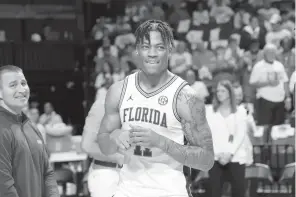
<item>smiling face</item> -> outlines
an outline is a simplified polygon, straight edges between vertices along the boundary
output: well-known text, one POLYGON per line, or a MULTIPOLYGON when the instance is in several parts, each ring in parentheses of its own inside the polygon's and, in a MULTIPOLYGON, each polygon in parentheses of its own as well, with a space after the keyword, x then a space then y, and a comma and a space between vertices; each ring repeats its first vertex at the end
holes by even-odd
POLYGON ((1 74, 0 89, 0 98, 2 98, 4 107, 15 113, 19 113, 27 106, 30 94, 30 90, 24 75, 22 72, 10 71, 6 71, 1 74))
POLYGON ((146 74, 148 75, 152 75, 159 74, 167 70, 168 66, 168 60, 170 52, 169 48, 165 44, 163 40, 160 32, 156 31, 151 31, 150 30, 149 35, 150 40, 145 37, 143 38, 143 42, 138 45, 137 47, 139 58, 141 61, 140 69, 146 74))

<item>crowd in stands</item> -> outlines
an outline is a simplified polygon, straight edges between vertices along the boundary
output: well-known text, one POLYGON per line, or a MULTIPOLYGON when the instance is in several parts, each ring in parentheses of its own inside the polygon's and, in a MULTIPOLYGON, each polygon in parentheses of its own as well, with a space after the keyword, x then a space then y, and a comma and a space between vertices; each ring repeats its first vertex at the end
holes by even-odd
POLYGON ((34 126, 41 132, 43 139, 45 143, 48 142, 48 138, 52 137, 63 136, 69 134, 70 136, 73 129, 72 126, 65 124, 60 114, 58 114, 55 110, 51 102, 46 102, 43 107, 43 112, 45 113, 40 114, 39 108, 38 106, 39 104, 35 102, 31 102, 24 110, 24 112, 31 120, 34 126))
MULTIPOLYGON (((234 83, 240 84, 243 88, 243 102, 255 104, 258 93, 254 85, 250 85, 250 76, 258 72, 253 69, 255 65, 267 59, 265 57, 274 55, 277 62, 284 67, 287 78, 290 83, 290 94, 294 93, 295 75, 295 11, 289 2, 279 5, 270 0, 247 1, 243 0, 213 0, 209 1, 197 0, 190 0, 168 6, 165 1, 147 2, 143 4, 127 5, 125 15, 114 18, 102 17, 98 18, 91 32, 92 38, 102 43, 98 49, 94 58, 95 71, 93 75, 93 84, 97 93, 95 98, 104 100, 107 88, 114 82, 122 79, 137 68, 138 61, 134 46, 135 38, 133 33, 138 24, 148 19, 159 19, 167 21, 173 28, 175 36, 175 47, 169 61, 169 69, 174 73, 186 79, 195 90, 199 92, 200 96, 207 104, 211 103, 215 84, 222 79, 227 79, 234 83), (272 44, 276 47, 276 51, 267 53, 272 55, 266 55, 263 49, 268 44, 272 44), (211 28, 210 36, 205 35, 207 28, 211 28)), ((264 69, 259 71, 259 75, 263 74, 269 70, 264 69)), ((289 112, 293 107, 286 106, 289 112)))
MULTIPOLYGON (((252 137, 259 126, 264 126, 264 143, 269 143, 272 128, 274 125, 293 124, 295 120, 294 102, 295 84, 295 11, 292 1, 279 4, 270 0, 187 0, 177 4, 168 5, 163 1, 150 2, 134 5, 127 5, 125 16, 118 16, 114 19, 103 16, 97 19, 91 32, 92 38, 102 43, 95 53, 94 60, 93 86, 96 91, 95 99, 100 100, 103 107, 107 90, 113 83, 136 71, 138 62, 135 45, 135 37, 133 33, 140 23, 148 19, 158 19, 167 21, 173 29, 175 40, 175 46, 169 60, 169 70, 187 81, 190 85, 206 103, 207 118, 213 135, 215 158, 215 165, 209 172, 210 191, 212 197, 221 196, 221 185, 224 177, 231 180, 233 196, 244 196, 244 187, 245 167, 255 162, 253 158, 252 137), (232 103, 228 105, 223 103, 227 95, 232 103), (227 152, 235 152, 233 157, 229 160, 227 152), (229 141, 234 141, 235 146, 228 147, 229 141), (223 178, 217 179, 217 173, 223 178), (236 174, 235 178, 229 174, 236 174), (230 86, 225 80, 230 81, 230 86), (227 113, 231 111, 231 116, 227 113)), ((271 155, 266 160, 270 160, 271 155)))

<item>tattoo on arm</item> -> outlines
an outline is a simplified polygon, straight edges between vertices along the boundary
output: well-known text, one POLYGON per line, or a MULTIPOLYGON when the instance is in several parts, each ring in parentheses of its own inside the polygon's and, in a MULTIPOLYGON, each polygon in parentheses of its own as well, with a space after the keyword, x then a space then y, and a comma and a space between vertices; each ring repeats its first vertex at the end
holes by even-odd
POLYGON ((206 171, 210 169, 213 165, 214 161, 214 155, 213 150, 212 137, 211 132, 206 119, 205 108, 204 103, 192 92, 183 89, 179 93, 178 98, 178 102, 187 109, 181 114, 181 123, 184 134, 188 143, 187 145, 182 145, 168 139, 164 139, 164 151, 178 161, 187 166, 198 169, 206 171))

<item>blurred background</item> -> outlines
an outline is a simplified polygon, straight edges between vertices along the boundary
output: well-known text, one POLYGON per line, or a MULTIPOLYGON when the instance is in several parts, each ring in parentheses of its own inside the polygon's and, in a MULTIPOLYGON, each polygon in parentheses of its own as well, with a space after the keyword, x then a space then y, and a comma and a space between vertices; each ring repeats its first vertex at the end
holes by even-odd
MULTIPOLYGON (((80 149, 80 144, 85 118, 93 102, 99 99, 103 102, 108 88, 114 82, 122 79, 137 69, 138 60, 135 54, 135 37, 133 33, 140 23, 148 19, 158 19, 167 21, 173 29, 176 47, 169 61, 169 69, 189 82, 209 107, 212 103, 217 83, 224 79, 230 80, 238 91, 237 99, 253 120, 255 126, 250 135, 252 146, 253 161, 246 169, 246 196, 295 196, 295 188, 295 118, 294 105, 295 83, 295 1, 290 0, 125 0, 0 0, 0 65, 13 64, 23 69, 31 90, 30 104, 25 111, 34 121, 43 134, 51 154, 51 161, 55 167, 61 193, 66 196, 88 196, 86 177, 90 158, 80 149), (289 82, 289 89, 292 102, 286 104, 279 110, 284 118, 279 124, 262 125, 258 123, 258 101, 255 89, 249 82, 254 65, 265 58, 263 47, 269 43, 276 45, 277 51, 273 57, 284 66, 289 82)), ((192 188, 193 196, 207 196, 207 186, 208 174, 185 168, 184 173, 193 181, 192 188)), ((229 196, 229 185, 225 184, 223 195, 229 196)))

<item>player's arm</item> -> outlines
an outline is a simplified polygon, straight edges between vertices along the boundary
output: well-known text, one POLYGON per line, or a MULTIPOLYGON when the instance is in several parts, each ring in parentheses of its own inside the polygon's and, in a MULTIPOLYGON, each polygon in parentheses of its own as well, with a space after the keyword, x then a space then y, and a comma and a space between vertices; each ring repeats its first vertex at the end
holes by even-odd
POLYGON ((13 150, 12 139, 11 131, 6 130, 1 128, 0 131, 0 190, 1 196, 10 197, 17 197, 19 196, 14 185, 15 184, 14 180, 12 176, 12 160, 13 162, 12 154, 13 150))
POLYGON ((211 169, 214 163, 214 155, 212 138, 211 131, 207 122, 205 112, 205 106, 203 101, 198 98, 195 91, 188 86, 186 86, 178 93, 177 104, 177 112, 180 118, 184 134, 188 142, 188 145, 182 145, 175 142, 167 138, 161 139, 161 148, 168 154, 176 160, 185 165, 192 168, 198 169, 203 171, 207 171, 211 169))
MULTIPOLYGON (((82 139, 81 146, 84 152, 85 152, 91 157, 98 160, 104 156, 105 156, 101 151, 99 146, 98 144, 97 137, 100 126, 104 112, 104 106, 101 101, 97 100, 98 101, 95 101, 90 110, 86 118, 82 136, 82 139)), ((117 157, 116 156, 116 155, 119 157, 119 153, 118 156, 117 154, 113 156, 117 157)))
POLYGON ((123 87, 123 81, 119 81, 121 82, 114 83, 109 89, 106 96, 105 101, 105 113, 102 119, 102 120, 97 137, 98 142, 99 146, 100 149, 103 154, 108 155, 117 153, 118 147, 115 142, 115 141, 110 138, 110 134, 114 131, 121 128, 121 121, 119 111, 119 106, 120 98, 123 87))

